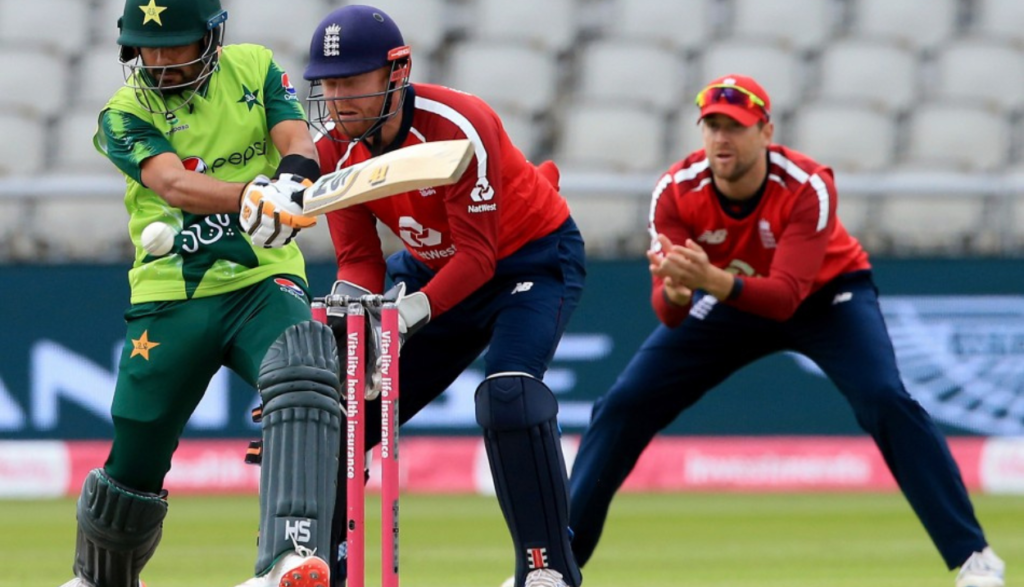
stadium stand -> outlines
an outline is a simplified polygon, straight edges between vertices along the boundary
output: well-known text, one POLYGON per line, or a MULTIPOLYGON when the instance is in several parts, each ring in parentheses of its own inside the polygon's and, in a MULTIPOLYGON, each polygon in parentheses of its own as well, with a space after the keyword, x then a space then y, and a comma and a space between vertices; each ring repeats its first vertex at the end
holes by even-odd
POLYGON ((660 114, 667 115, 677 107, 682 97, 682 83, 685 78, 685 72, 681 61, 675 53, 664 51, 655 44, 641 41, 614 41, 606 40, 596 42, 586 48, 579 62, 577 90, 579 95, 589 100, 615 102, 648 107, 660 114))
POLYGON ((907 46, 919 49, 934 48, 952 37, 957 26, 961 3, 956 0, 858 0, 852 3, 853 19, 852 33, 857 36, 876 37, 887 37, 907 46))
POLYGON ((4 44, 47 51, 56 54, 73 52, 85 45, 88 39, 89 28, 80 24, 89 22, 89 4, 80 0, 35 0, 28 2, 21 0, 0 0, 0 37, 4 44), (53 15, 59 15, 59 19, 55 19, 53 15), (39 25, 48 22, 46 26, 39 25))
POLYGON ((448 85, 483 98, 493 106, 523 114, 536 115, 548 112, 555 102, 558 77, 557 61, 554 54, 544 49, 517 42, 498 42, 464 41, 452 48, 448 74, 448 85))
POLYGON ((609 23, 604 28, 605 35, 611 38, 649 41, 657 43, 669 51, 696 51, 702 49, 718 25, 712 3, 705 0, 632 0, 613 2, 607 19, 609 23))
POLYGON ((901 110, 909 107, 917 94, 919 84, 918 65, 913 52, 888 39, 844 39, 828 45, 822 52, 816 67, 818 81, 810 92, 815 101, 827 103, 846 100, 864 100, 880 108, 891 110, 901 110), (877 64, 886 64, 882 68, 877 64))
MULTIPOLYGON (((1004 187, 994 193, 990 185, 1024 185, 1024 6, 1020 0, 503 0, 380 0, 378 5, 398 20, 414 52, 413 81, 443 83, 485 97, 499 113, 523 151, 534 160, 553 158, 566 169, 562 185, 587 231, 590 251, 636 255, 646 243, 642 226, 652 181, 671 162, 701 145, 692 98, 703 81, 728 73, 754 74, 773 95, 777 139, 810 154, 853 180, 842 194, 844 223, 879 251, 1001 252, 1012 255, 1024 241, 1024 197, 1004 187), (968 187, 944 193, 940 172, 958 173, 968 187), (995 238, 981 237, 978 228, 993 218, 1009 231, 995 238), (617 178, 612 189, 596 189, 593 179, 603 172, 617 178), (915 236, 915 221, 925 232, 950 234, 915 236), (908 182, 885 182, 898 175, 908 182)), ((0 96, 0 135, 19 139, 0 142, 0 198, 34 212, 39 253, 60 261, 62 246, 45 244, 56 235, 44 223, 49 202, 84 182, 67 178, 96 178, 113 183, 89 183, 88 202, 99 225, 122 228, 120 186, 113 168, 94 153, 91 142, 97 112, 123 80, 114 43, 123 0, 0 0, 0 56, 15 84, 0 96), (29 176, 55 182, 56 188, 25 189, 29 176), (96 185, 112 186, 110 195, 98 195, 96 185), (60 13, 58 26, 38 26, 60 13)), ((270 46, 301 95, 309 32, 332 7, 363 0, 292 0, 288 2, 223 1, 229 12, 227 42, 257 42, 270 46)), ((0 263, 11 254, 13 241, 26 242, 12 227, 0 223, 0 263)), ((120 244, 103 236, 96 256, 126 253, 120 244)), ((310 245, 311 258, 330 254, 328 237, 310 245)))
POLYGON ((795 130, 792 146, 820 161, 825 162, 838 171, 863 172, 877 172, 890 165, 896 153, 896 135, 893 117, 875 108, 854 103, 845 105, 834 103, 816 103, 800 109, 794 124, 795 130), (849 132, 852 127, 857 132, 849 132))
POLYGON ((732 36, 741 39, 760 39, 781 44, 796 49, 816 49, 831 36, 837 20, 832 10, 839 8, 833 3, 816 0, 734 0, 732 36))
POLYGON ((566 115, 563 139, 554 159, 567 169, 587 169, 597 171, 615 171, 624 172, 656 169, 666 163, 665 150, 663 146, 664 126, 660 117, 643 107, 578 103, 566 115))

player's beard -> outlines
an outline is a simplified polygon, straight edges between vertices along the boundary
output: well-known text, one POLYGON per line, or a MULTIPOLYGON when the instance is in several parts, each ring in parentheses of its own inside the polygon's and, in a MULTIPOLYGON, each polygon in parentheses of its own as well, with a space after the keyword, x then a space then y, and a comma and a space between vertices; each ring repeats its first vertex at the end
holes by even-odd
POLYGON ((728 164, 722 164, 714 157, 710 157, 709 160, 714 176, 728 182, 735 182, 740 180, 753 169, 757 162, 757 157, 752 157, 745 159, 740 159, 739 155, 734 152, 731 166, 728 164))
POLYGON ((175 95, 180 94, 187 90, 195 90, 196 82, 201 72, 203 66, 198 64, 185 67, 171 67, 164 71, 162 76, 157 80, 157 84, 161 92, 166 95, 175 95), (164 87, 166 86, 177 86, 175 87, 164 87), (169 76, 166 74, 173 74, 169 76))

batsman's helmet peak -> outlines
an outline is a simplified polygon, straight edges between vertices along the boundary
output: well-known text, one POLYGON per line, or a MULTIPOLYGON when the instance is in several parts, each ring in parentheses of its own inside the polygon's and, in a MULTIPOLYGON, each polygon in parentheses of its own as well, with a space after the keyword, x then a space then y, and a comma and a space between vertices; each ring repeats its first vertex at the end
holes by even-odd
POLYGON ((347 5, 334 10, 320 22, 311 40, 309 61, 303 76, 308 80, 354 76, 391 65, 395 60, 410 56, 402 35, 393 19, 380 9, 364 5, 347 5))
POLYGON ((119 36, 117 42, 123 47, 169 47, 185 45, 200 41, 210 33, 217 33, 227 19, 227 12, 222 8, 220 0, 126 0, 122 15, 118 20, 119 36))

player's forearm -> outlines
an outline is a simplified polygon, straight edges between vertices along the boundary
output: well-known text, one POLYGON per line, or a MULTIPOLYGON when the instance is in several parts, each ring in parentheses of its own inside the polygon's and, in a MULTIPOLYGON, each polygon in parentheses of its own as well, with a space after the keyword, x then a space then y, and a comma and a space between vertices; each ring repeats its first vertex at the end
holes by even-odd
POLYGON ((706 281, 702 288, 709 294, 722 301, 727 300, 733 292, 735 281, 735 276, 717 267, 710 266, 706 281))
POLYGON ((244 183, 231 183, 218 180, 191 171, 183 170, 164 173, 157 184, 148 186, 171 205, 187 212, 202 215, 238 212, 241 193, 245 185, 244 183))
POLYGON ((431 303, 431 316, 435 318, 463 300, 477 290, 493 277, 496 265, 494 259, 482 254, 469 254, 460 250, 452 260, 442 268, 437 273, 422 290, 427 296, 431 303))

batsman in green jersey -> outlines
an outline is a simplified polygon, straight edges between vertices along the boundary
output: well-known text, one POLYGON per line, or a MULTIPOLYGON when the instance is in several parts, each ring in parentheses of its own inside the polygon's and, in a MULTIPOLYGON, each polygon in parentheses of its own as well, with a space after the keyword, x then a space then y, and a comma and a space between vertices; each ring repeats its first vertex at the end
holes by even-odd
POLYGON ((101 111, 95 145, 125 176, 129 230, 137 253, 130 273, 131 306, 125 314, 127 330, 112 407, 114 441, 106 464, 87 475, 77 507, 78 528, 73 578, 65 587, 139 587, 141 571, 158 546, 167 505, 163 483, 181 434, 214 374, 224 365, 258 388, 262 396, 264 453, 261 483, 261 530, 255 574, 258 583, 279 587, 286 571, 293 587, 314 587, 327 579, 328 567, 322 559, 329 549, 340 441, 339 364, 333 335, 324 325, 311 320, 303 258, 293 238, 316 221, 302 215, 302 190, 320 175, 317 157, 295 89, 264 46, 222 44, 227 17, 218 0, 127 0, 119 26, 120 58, 126 82, 101 111), (156 221, 170 226, 176 234, 171 251, 158 255, 147 253, 141 238, 145 228, 156 221))

